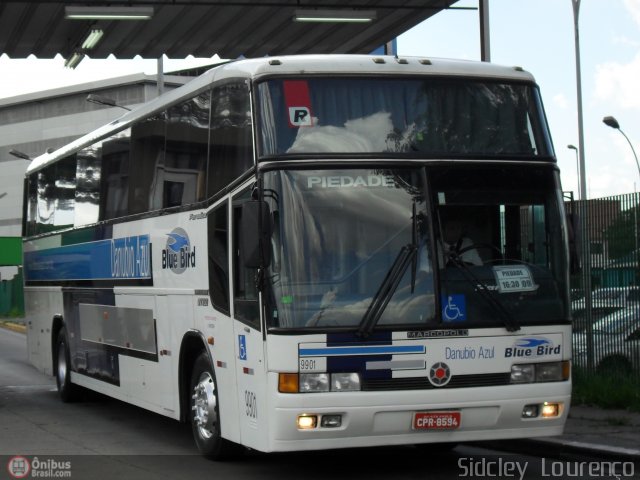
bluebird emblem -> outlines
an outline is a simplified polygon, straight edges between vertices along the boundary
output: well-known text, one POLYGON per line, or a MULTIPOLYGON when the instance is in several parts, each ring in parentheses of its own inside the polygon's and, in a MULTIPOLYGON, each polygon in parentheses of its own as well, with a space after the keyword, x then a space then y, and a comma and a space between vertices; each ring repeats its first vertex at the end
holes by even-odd
POLYGON ((167 234, 170 238, 167 242, 167 247, 173 251, 173 252, 178 253, 185 247, 189 248, 189 242, 188 237, 182 235, 174 232, 167 234))

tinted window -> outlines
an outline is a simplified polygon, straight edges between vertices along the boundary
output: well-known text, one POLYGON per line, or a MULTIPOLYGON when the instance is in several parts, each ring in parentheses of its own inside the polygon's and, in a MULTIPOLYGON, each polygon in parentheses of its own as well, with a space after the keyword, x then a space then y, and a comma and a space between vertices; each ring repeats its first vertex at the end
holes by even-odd
POLYGON ((103 141, 96 155, 102 159, 102 189, 101 202, 102 218, 106 220, 127 215, 127 210, 129 194, 129 167, 130 145, 130 130, 128 129, 114 135, 103 141))
POLYGON ((229 259, 228 236, 228 203, 224 202, 210 213, 208 219, 209 274, 209 288, 212 304, 215 308, 228 314, 229 312, 229 276, 228 271, 229 259))
POLYGON ((208 182, 208 197, 218 192, 253 166, 251 118, 250 100, 248 87, 245 82, 228 84, 216 87, 212 90, 212 103, 208 182))
POLYGON ((504 83, 452 78, 405 79, 401 78, 336 78, 269 79, 259 85, 260 137, 263 155, 334 153, 385 153, 410 156, 421 155, 543 156, 552 154, 537 88, 523 83, 504 83))
POLYGON ((34 234, 46 233, 66 228, 74 225, 74 215, 76 180, 76 157, 75 154, 37 172, 37 199, 35 209, 35 229, 34 234))
POLYGON ((240 230, 240 226, 242 215, 242 205, 251 199, 251 190, 247 189, 233 199, 233 222, 234 227, 233 242, 233 249, 234 255, 233 259, 234 293, 234 315, 236 319, 249 324, 259 329, 259 317, 258 294, 255 283, 256 273, 256 269, 245 267, 245 254, 239 246, 240 230))
POLYGON ((75 196, 75 226, 79 226, 91 224, 97 222, 99 218, 100 194, 101 164, 101 160, 99 156, 101 152, 100 144, 93 145, 82 150, 77 154, 77 161, 76 178, 77 184, 75 196))
POLYGON ((38 192, 38 173, 30 175, 27 182, 27 200, 26 223, 26 235, 28 236, 36 234, 36 222, 38 198, 37 196, 38 192))
POLYGON ((162 163, 158 159, 154 173, 154 179, 151 191, 152 201, 152 209, 165 208, 193 203, 205 199, 206 195, 206 163, 208 152, 210 93, 206 92, 198 96, 168 109, 164 158, 162 163))
POLYGON ((156 179, 154 174, 163 168, 164 158, 165 114, 161 113, 137 123, 132 127, 131 140, 132 156, 135 160, 135 166, 130 180, 129 191, 128 213, 132 214, 145 212, 162 206, 155 206, 151 200, 155 186, 156 179))

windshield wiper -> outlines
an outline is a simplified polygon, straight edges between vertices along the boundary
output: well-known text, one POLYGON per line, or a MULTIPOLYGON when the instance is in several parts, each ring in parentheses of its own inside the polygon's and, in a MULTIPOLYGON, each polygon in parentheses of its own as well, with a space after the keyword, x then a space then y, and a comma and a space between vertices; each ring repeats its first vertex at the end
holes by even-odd
MULTIPOLYGON (((357 335, 364 338, 368 337, 379 320, 396 290, 403 276, 412 260, 417 257, 417 247, 414 243, 403 246, 390 268, 363 317, 358 328, 357 335)), ((412 292, 414 287, 412 277, 412 292)))
POLYGON ((510 313, 492 293, 486 284, 474 274, 464 262, 461 257, 457 252, 453 251, 449 253, 449 259, 453 265, 457 267, 462 273, 463 278, 476 287, 474 291, 478 292, 479 296, 499 314, 505 326, 507 331, 512 332, 520 330, 520 327, 510 313))

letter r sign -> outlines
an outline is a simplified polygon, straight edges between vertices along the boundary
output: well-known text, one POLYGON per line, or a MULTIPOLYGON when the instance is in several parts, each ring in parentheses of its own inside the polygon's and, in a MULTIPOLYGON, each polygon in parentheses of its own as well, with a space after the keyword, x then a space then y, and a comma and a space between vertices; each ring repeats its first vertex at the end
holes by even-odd
POLYGON ((311 100, 309 84, 306 80, 283 80, 285 106, 288 112, 288 119, 289 127, 293 128, 304 127, 308 127, 313 125, 313 116, 311 106, 311 100))
POLYGON ((290 106, 289 109, 289 119, 290 125, 295 127, 312 126, 312 117, 309 108, 304 106, 290 106))

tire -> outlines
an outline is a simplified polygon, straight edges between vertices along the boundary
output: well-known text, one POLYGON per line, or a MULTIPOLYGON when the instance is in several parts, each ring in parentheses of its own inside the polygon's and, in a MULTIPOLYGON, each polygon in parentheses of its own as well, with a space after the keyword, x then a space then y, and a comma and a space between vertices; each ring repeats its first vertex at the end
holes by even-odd
POLYGON ((54 374, 56 378, 57 389, 60 397, 63 402, 68 403, 73 402, 79 399, 81 392, 81 388, 71 383, 70 375, 71 371, 70 354, 66 331, 64 327, 59 332, 57 338, 54 360, 54 374))
POLYGON ((194 440, 199 451, 203 456, 219 461, 227 460, 239 457, 244 451, 243 447, 221 437, 221 421, 218 397, 218 391, 213 370, 207 355, 204 351, 195 361, 192 372, 190 386, 190 396, 191 400, 190 421, 194 440))

